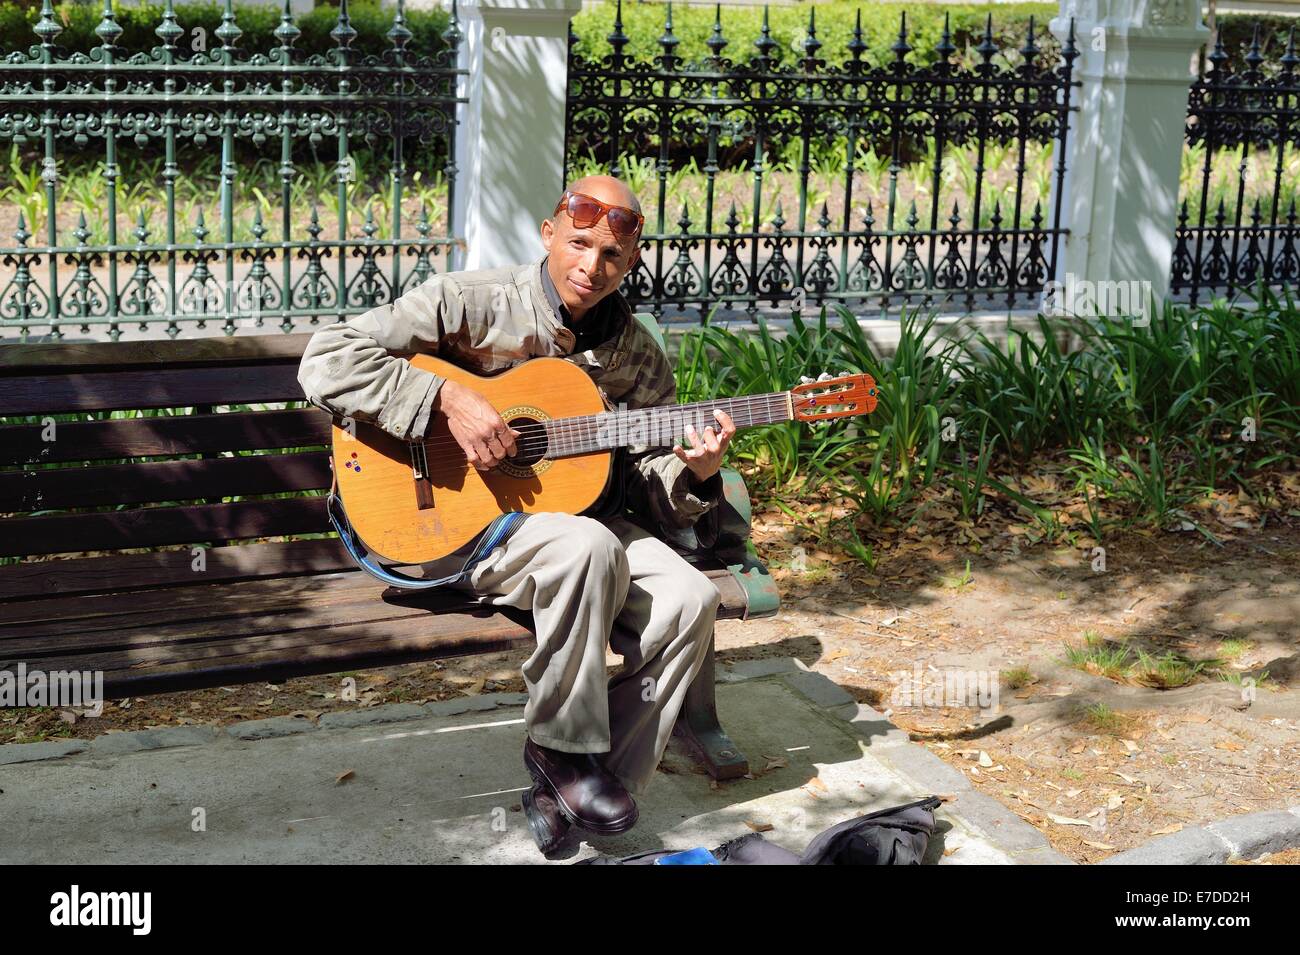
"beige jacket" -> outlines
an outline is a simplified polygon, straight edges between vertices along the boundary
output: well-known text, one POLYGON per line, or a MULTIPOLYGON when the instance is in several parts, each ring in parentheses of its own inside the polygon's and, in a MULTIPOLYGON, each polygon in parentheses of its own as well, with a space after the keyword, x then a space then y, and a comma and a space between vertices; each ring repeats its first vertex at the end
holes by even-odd
MULTIPOLYGON (((621 292, 612 293, 615 311, 610 337, 592 349, 571 355, 564 350, 562 324, 546 297, 540 276, 544 256, 525 265, 435 275, 393 302, 315 332, 306 348, 297 377, 309 402, 332 413, 372 423, 398 438, 411 440, 425 435, 444 377, 416 368, 404 359, 418 353, 433 354, 479 375, 494 375, 534 356, 561 356, 586 370, 612 408, 624 402, 629 409, 676 403, 676 388, 670 363, 648 331, 636 320, 621 292)), ((639 445, 616 451, 609 483, 599 499, 582 514, 605 520, 629 511, 650 529, 685 529, 721 501, 722 483, 719 474, 692 488, 686 465, 668 448, 639 445)))

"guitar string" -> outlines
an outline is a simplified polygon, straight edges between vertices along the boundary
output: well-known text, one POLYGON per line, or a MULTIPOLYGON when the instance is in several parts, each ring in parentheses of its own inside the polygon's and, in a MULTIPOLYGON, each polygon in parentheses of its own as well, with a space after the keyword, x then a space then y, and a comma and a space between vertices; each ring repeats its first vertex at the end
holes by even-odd
MULTIPOLYGON (((513 428, 522 433, 516 440, 516 454, 546 450, 548 446, 561 444, 572 437, 587 439, 596 437, 602 428, 617 430, 621 425, 617 420, 609 424, 597 424, 592 420, 560 419, 568 422, 560 425, 541 422, 532 422, 513 428)), ((783 404, 787 393, 773 393, 767 395, 747 396, 729 400, 745 403, 738 408, 733 406, 731 415, 738 426, 745 427, 759 423, 760 412, 771 412, 776 405, 783 404), (759 402, 767 407, 758 408, 759 402)), ((694 413, 677 411, 691 405, 673 405, 604 413, 615 415, 652 412, 657 414, 649 417, 668 417, 673 413, 686 417, 704 413, 709 408, 696 408, 694 413)), ((455 438, 441 438, 433 441, 411 442, 436 453, 453 449, 463 450, 455 438)), ((717 427, 717 421, 710 421, 706 427, 717 427)), ((582 416, 591 419, 598 416, 582 416)))
MULTIPOLYGON (((743 420, 737 422, 738 426, 745 427, 758 423, 772 423, 778 419, 765 419, 761 421, 756 417, 752 416, 740 415, 743 420)), ((481 469, 469 463, 462 449, 456 443, 456 448, 461 454, 461 460, 465 462, 466 467, 458 468, 454 473, 463 473, 472 470, 489 471, 494 469, 481 469)), ((776 393, 771 395, 761 396, 744 396, 748 398, 755 398, 784 399, 786 393, 776 393)), ((423 443, 416 442, 411 444, 412 452, 417 448, 427 449, 433 443, 423 443)), ((651 411, 666 410, 669 406, 656 406, 646 409, 631 409, 638 411, 651 411)), ((423 456, 425 467, 423 473, 428 474, 428 462, 427 454, 423 456)), ((515 458, 521 453, 517 443, 517 451, 515 458)), ((574 456, 568 453, 560 457, 574 456)), ((588 453, 580 450, 577 454, 588 453)), ((439 470, 446 471, 445 466, 439 470)), ((602 450, 600 447, 593 450, 602 450)))
MULTIPOLYGON (((784 403, 785 393, 774 393, 769 395, 745 396, 735 401, 745 400, 745 407, 738 411, 733 419, 739 427, 745 427, 760 423, 769 423, 774 419, 754 413, 754 407, 760 399, 769 404, 776 402, 784 403)), ((410 445, 413 464, 420 468, 421 474, 428 475, 428 450, 435 442, 412 442, 410 445), (419 462, 415 456, 418 448, 421 452, 419 462)), ((516 443, 516 457, 531 450, 538 450, 537 445, 528 443, 524 434, 516 443)), ((453 439, 451 443, 459 453, 460 460, 467 465, 457 471, 481 470, 470 463, 462 448, 453 439)), ((548 446, 560 447, 560 442, 548 441, 543 434, 541 442, 541 451, 549 450, 548 446)), ((636 411, 666 411, 673 407, 690 407, 688 406, 655 406, 647 409, 629 409, 636 411)), ((584 429, 571 429, 563 433, 565 437, 582 431, 582 437, 591 437, 584 429)), ((532 431, 545 427, 540 422, 525 426, 532 431)), ((454 464, 454 460, 449 453, 443 460, 443 466, 449 463, 454 464)), ((619 414, 625 412, 613 412, 619 414)))
MULTIPOLYGON (((513 428, 522 432, 521 437, 535 436, 541 438, 547 435, 560 440, 576 435, 585 437, 604 427, 619 428, 619 422, 616 418, 608 424, 599 424, 594 420, 601 415, 590 415, 550 422, 528 422, 513 428)), ((707 407, 695 407, 691 405, 667 405, 602 413, 611 416, 636 414, 650 417, 668 417, 675 414, 685 419, 703 414, 710 409, 707 403, 699 403, 707 407), (678 409, 693 409, 684 412, 678 409)), ((774 393, 769 395, 747 396, 730 401, 745 403, 732 406, 732 416, 748 417, 750 424, 754 423, 753 410, 760 402, 769 406, 785 400, 785 393, 774 393)), ((432 441, 412 442, 434 450, 439 450, 449 445, 460 446, 454 439, 441 438, 432 441)), ((727 410, 725 406, 720 403, 712 406, 727 410)), ((716 426, 716 421, 710 421, 709 426, 716 426)))

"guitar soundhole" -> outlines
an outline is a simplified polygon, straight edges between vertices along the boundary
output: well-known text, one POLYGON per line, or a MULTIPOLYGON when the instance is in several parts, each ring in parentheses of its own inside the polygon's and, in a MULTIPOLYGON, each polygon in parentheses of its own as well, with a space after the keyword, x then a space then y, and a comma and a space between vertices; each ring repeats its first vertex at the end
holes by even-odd
POLYGON ((522 433, 516 440, 516 455, 508 458, 497 466, 500 470, 514 477, 527 479, 539 474, 547 468, 550 462, 543 461, 548 448, 546 431, 539 424, 539 419, 527 416, 506 417, 507 424, 513 429, 522 433))

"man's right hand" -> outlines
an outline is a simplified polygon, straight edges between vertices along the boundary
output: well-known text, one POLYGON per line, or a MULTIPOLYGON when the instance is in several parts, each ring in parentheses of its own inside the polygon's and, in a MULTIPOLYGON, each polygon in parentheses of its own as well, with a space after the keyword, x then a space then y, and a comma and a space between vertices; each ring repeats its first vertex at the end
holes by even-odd
POLYGON ((494 407, 477 391, 447 379, 438 392, 438 410, 446 416, 450 432, 465 453, 470 463, 480 471, 488 470, 516 452, 515 438, 521 433, 508 427, 494 407))

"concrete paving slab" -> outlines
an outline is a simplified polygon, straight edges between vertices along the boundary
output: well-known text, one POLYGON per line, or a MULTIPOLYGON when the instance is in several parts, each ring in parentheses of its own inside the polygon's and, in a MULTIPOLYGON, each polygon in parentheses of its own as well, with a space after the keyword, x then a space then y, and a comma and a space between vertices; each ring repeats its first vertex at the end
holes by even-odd
MULTIPOLYGON (((0 766, 0 813, 9 823, 0 850, 2 863, 247 863, 544 863, 528 833, 519 798, 529 781, 521 760, 524 726, 517 693, 480 698, 479 709, 415 717, 405 711, 398 722, 324 727, 314 731, 246 738, 223 732, 205 743, 164 748, 99 747, 0 766)), ((846 719, 837 696, 822 687, 790 685, 787 669, 758 670, 765 675, 719 682, 718 707, 723 725, 749 758, 754 777, 714 785, 675 740, 641 805, 641 819, 631 832, 615 837, 584 837, 561 862, 660 848, 710 847, 770 824, 763 837, 798 853, 820 830, 862 813, 946 791, 909 775, 903 753, 928 755, 867 707, 846 719)), ((926 860, 942 864, 1061 862, 1061 858, 1020 830, 1005 842, 989 831, 1020 821, 1008 811, 1002 818, 986 802, 962 812, 969 786, 936 812, 939 826, 926 860)))

